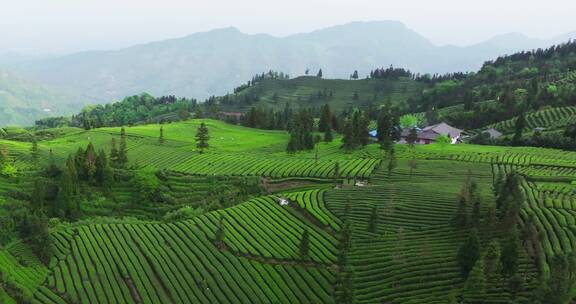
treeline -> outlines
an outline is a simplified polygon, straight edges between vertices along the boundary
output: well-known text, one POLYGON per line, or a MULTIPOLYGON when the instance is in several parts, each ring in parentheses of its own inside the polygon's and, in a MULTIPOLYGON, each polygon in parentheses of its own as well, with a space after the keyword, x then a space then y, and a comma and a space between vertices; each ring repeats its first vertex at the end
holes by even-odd
POLYGON ((465 129, 473 129, 517 116, 523 112, 540 109, 546 106, 567 106, 576 104, 576 85, 570 79, 574 78, 573 72, 576 67, 576 42, 568 43, 528 52, 521 52, 508 56, 503 56, 493 61, 487 61, 478 72, 470 74, 465 77, 458 76, 436 82, 424 91, 420 96, 409 100, 410 110, 414 112, 431 112, 429 116, 434 117, 438 109, 458 104, 464 104, 464 111, 451 111, 444 113, 441 119, 465 129))
POLYGON ((128 97, 119 102, 87 107, 78 114, 70 117, 57 117, 47 118, 36 121, 36 128, 52 128, 64 126, 69 126, 78 127, 86 129, 105 127, 129 125, 140 123, 161 122, 171 120, 185 119, 190 116, 190 113, 196 111, 198 104, 196 99, 178 98, 174 96, 165 96, 156 98, 148 94, 141 94, 128 97), (162 119, 162 116, 171 113, 177 113, 176 117, 162 119))

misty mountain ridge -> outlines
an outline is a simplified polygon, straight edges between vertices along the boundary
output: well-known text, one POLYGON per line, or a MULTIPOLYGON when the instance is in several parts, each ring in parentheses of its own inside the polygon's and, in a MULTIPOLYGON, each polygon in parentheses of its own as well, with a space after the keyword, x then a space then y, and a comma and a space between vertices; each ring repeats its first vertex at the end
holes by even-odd
POLYGON ((23 77, 57 91, 65 91, 81 103, 101 103, 120 99, 125 96, 147 92, 153 95, 175 95, 203 99, 213 95, 222 95, 248 80, 255 74, 270 70, 283 71, 293 76, 302 75, 307 68, 314 74, 322 67, 325 78, 346 78, 356 69, 362 77, 375 68, 391 65, 407 68, 417 73, 445 73, 477 70, 484 61, 513 52, 547 46, 566 41, 570 34, 549 40, 532 39, 517 33, 500 35, 484 42, 469 46, 438 46, 398 21, 375 21, 370 22, 353 22, 304 33, 280 37, 264 34, 246 34, 234 27, 230 27, 192 34, 185 37, 147 43, 123 49, 107 51, 89 51, 64 56, 17 63, 10 65, 11 70, 23 77))

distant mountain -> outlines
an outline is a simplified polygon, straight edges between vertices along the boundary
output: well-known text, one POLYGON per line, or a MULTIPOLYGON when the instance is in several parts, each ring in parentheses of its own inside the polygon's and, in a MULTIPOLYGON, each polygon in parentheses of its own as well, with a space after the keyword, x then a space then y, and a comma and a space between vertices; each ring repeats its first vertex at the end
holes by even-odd
POLYGON ((313 74, 321 67, 326 78, 347 78, 354 70, 358 70, 361 76, 368 74, 371 69, 392 64, 423 73, 439 73, 477 70, 485 60, 521 50, 547 46, 552 42, 528 38, 519 34, 503 35, 482 43, 466 47, 438 46, 399 22, 393 21, 355 22, 314 31, 280 38, 264 34, 247 35, 234 28, 225 28, 195 34, 181 38, 143 44, 120 50, 87 52, 12 65, 15 70, 33 80, 53 88, 73 92, 81 100, 90 100, 94 102, 107 102, 120 99, 125 96, 147 92, 155 96, 172 94, 180 96, 203 98, 228 92, 254 75, 271 69, 285 72, 294 76, 301 75, 308 67, 313 74))
POLYGON ((79 110, 81 102, 73 97, 61 93, 57 93, 38 84, 24 79, 12 73, 0 69, 0 126, 13 125, 27 125, 32 124, 37 119, 48 116, 53 113, 71 114, 79 110))

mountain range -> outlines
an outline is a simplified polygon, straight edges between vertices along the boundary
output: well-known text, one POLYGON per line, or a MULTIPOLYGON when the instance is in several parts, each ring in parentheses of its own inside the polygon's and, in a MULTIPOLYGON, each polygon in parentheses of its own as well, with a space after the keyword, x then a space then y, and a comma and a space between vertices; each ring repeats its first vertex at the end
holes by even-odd
MULTIPOLYGON (((438 73, 475 71, 487 60, 509 53, 547 46, 566 41, 571 37, 576 37, 576 32, 547 40, 533 39, 517 33, 505 34, 472 46, 438 46, 398 21, 375 21, 371 22, 354 22, 301 34, 279 37, 263 34, 246 34, 233 27, 198 33, 181 38, 148 43, 118 50, 85 52, 24 62, 18 61, 4 66, 13 73, 67 97, 54 105, 66 104, 72 99, 78 104, 109 102, 130 95, 147 92, 153 95, 175 95, 202 99, 212 95, 220 95, 245 82, 255 74, 270 70, 282 71, 294 76, 302 75, 307 68, 313 73, 322 67, 324 78, 347 78, 356 69, 362 78, 376 67, 393 65, 408 68, 417 73, 438 73)), ((31 101, 30 107, 39 107, 40 103, 31 101)), ((9 106, 0 99, 0 108, 9 106)), ((0 125, 7 123, 0 120, 0 125)))

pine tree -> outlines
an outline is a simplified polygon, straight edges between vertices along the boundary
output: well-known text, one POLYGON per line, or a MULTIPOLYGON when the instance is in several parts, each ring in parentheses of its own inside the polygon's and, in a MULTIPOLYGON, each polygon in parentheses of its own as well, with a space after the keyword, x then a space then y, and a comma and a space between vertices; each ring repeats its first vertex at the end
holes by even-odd
POLYGON ((496 240, 492 240, 488 245, 483 259, 484 263, 483 268, 484 266, 484 273, 486 277, 489 281, 496 277, 499 271, 500 255, 500 243, 496 240))
POLYGON ((335 162, 333 172, 333 177, 335 181, 335 183, 338 183, 340 178, 340 171, 339 162, 335 162))
POLYGON ((118 164, 121 168, 122 167, 126 166, 128 162, 127 149, 126 135, 124 127, 122 127, 121 130, 120 142, 118 154, 118 164))
POLYGON ((118 148, 117 150, 116 140, 117 139, 113 138, 111 140, 110 160, 110 161, 113 166, 117 166, 118 165, 119 153, 118 148))
POLYGON ((397 161, 394 147, 392 146, 393 147, 389 150, 387 158, 388 158, 388 163, 387 168, 388 172, 388 176, 391 177, 393 171, 397 166, 397 161))
POLYGON ((308 258, 309 252, 309 246, 310 238, 308 229, 305 229, 303 232, 300 242, 299 247, 299 253, 301 258, 306 259, 308 258))
POLYGON ((342 148, 346 150, 351 150, 355 148, 355 140, 354 136, 355 136, 353 127, 351 119, 347 119, 344 124, 343 134, 342 141, 343 143, 342 148))
POLYGON ((393 125, 393 120, 390 103, 387 102, 383 107, 380 112, 378 116, 377 125, 377 133, 378 141, 380 145, 383 150, 388 151, 393 143, 392 135, 394 126, 393 125))
POLYGON ((332 142, 333 140, 333 136, 332 131, 329 127, 324 133, 324 139, 322 139, 326 142, 332 142))
POLYGON ((480 257, 480 245, 476 229, 472 229, 470 232, 468 237, 464 243, 460 246, 457 257, 458 263, 460 269, 461 277, 466 278, 480 257))
POLYGON ((321 137, 319 135, 315 135, 314 137, 315 153, 315 164, 317 164, 319 158, 318 154, 319 150, 319 144, 321 140, 321 137))
POLYGON ((370 217, 368 223, 368 232, 375 233, 376 233, 377 229, 377 223, 378 219, 377 208, 378 207, 374 206, 372 208, 370 217))
POLYGON ((41 211, 36 211, 32 214, 28 215, 29 229, 30 233, 28 239, 31 248, 33 253, 37 256, 40 261, 46 265, 48 265, 52 256, 52 238, 49 232, 49 226, 48 219, 45 214, 41 211))
POLYGON ((31 156, 34 162, 35 160, 35 163, 38 159, 39 155, 39 151, 38 144, 36 138, 37 137, 33 137, 32 139, 31 156))
POLYGON ((317 74, 317 77, 320 78, 324 77, 323 76, 322 68, 321 70, 320 68, 317 74))
POLYGON ((201 155, 203 152, 205 148, 206 150, 209 146, 208 142, 210 138, 208 129, 204 122, 202 122, 199 127, 197 131, 195 139, 196 139, 196 145, 197 149, 199 149, 201 155))
POLYGON ((222 214, 219 220, 217 230, 215 234, 215 245, 220 249, 224 248, 225 244, 224 242, 225 238, 225 218, 222 214))
POLYGON ((502 247, 500 261, 502 268, 501 270, 503 275, 509 277, 513 276, 518 270, 519 258, 520 249, 517 229, 514 226, 508 233, 508 235, 502 247))
POLYGON ((33 210, 43 210, 45 206, 46 194, 46 186, 45 181, 41 178, 37 178, 34 180, 34 184, 30 199, 31 199, 31 205, 33 210))
POLYGON ((95 165, 95 171, 94 176, 95 180, 98 185, 103 185, 105 177, 105 171, 107 166, 108 168, 108 161, 105 153, 104 150, 100 150, 96 158, 95 165))
POLYGON ((351 76, 352 79, 357 80, 359 77, 358 71, 356 69, 351 76))
POLYGON ((514 145, 518 145, 521 143, 523 131, 526 125, 526 119, 525 114, 523 111, 518 117, 515 124, 515 132, 513 137, 512 142, 514 145))
POLYGON ((318 126, 318 131, 322 132, 326 132, 327 130, 332 128, 331 124, 332 122, 332 115, 331 110, 328 104, 324 104, 326 105, 322 106, 320 118, 318 126))
POLYGON ((75 162, 70 156, 66 162, 66 166, 60 184, 57 201, 58 205, 53 208, 53 216, 65 216, 70 219, 78 218, 79 212, 79 201, 78 197, 79 191, 79 180, 75 162))
POLYGON ((477 301, 481 301, 485 298, 486 282, 485 276, 482 267, 482 261, 480 258, 476 263, 472 269, 465 283, 463 294, 464 294, 464 303, 477 303, 477 301))
POLYGON ((159 144, 163 144, 164 142, 164 135, 163 126, 160 126, 159 144))
POLYGON ((97 157, 93 144, 90 142, 87 147, 85 151, 84 162, 84 170, 86 178, 86 180, 91 180, 95 177, 96 169, 96 163, 97 157))
POLYGON ((463 228, 467 227, 468 223, 468 212, 467 203, 466 199, 464 195, 460 195, 459 198, 458 206, 457 210, 452 219, 452 223, 454 227, 459 228, 463 228))
POLYGON ((410 146, 413 150, 415 144, 418 139, 417 129, 415 128, 411 128, 407 137, 406 136, 406 141, 410 146))

